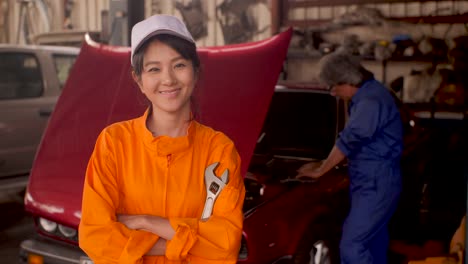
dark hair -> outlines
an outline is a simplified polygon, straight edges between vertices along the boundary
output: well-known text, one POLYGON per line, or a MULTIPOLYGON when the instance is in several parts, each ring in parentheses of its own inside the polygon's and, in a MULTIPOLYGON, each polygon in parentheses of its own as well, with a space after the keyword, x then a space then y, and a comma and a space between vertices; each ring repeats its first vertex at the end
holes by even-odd
POLYGON ((200 70, 200 62, 196 48, 195 44, 181 38, 172 35, 166 34, 160 34, 154 36, 147 40, 135 52, 133 56, 133 63, 132 67, 134 72, 135 72, 136 76, 140 77, 142 73, 143 69, 143 64, 144 54, 149 44, 150 43, 155 40, 158 40, 176 50, 183 58, 191 61, 193 65, 195 74, 198 74, 200 70))

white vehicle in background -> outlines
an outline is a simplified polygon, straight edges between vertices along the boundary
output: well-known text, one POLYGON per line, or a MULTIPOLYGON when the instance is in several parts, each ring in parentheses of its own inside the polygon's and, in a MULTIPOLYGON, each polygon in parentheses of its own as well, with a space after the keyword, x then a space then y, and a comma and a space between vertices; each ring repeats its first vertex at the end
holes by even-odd
POLYGON ((79 52, 79 48, 71 47, 47 46, 34 46, 30 45, 24 46, 0 44, 0 202, 10 198, 14 195, 22 192, 27 184, 29 173, 39 144, 43 133, 58 97, 79 52))

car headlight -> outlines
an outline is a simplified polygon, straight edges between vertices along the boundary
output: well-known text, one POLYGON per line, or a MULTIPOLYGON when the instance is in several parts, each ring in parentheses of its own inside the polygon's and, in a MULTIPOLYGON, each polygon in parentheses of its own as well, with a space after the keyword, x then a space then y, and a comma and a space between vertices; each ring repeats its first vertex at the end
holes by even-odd
POLYGON ((42 217, 38 219, 40 220, 39 221, 40 227, 44 230, 48 232, 55 232, 55 231, 57 228, 57 223, 43 218, 42 217))
POLYGON ((78 230, 75 228, 69 227, 47 219, 38 216, 37 220, 38 224, 38 228, 40 229, 41 233, 46 233, 45 235, 57 237, 59 238, 68 240, 72 242, 77 242, 78 234, 78 230))
POLYGON ((58 227, 59 230, 62 235, 68 238, 72 238, 73 237, 77 234, 77 230, 73 228, 67 227, 59 224, 58 227))

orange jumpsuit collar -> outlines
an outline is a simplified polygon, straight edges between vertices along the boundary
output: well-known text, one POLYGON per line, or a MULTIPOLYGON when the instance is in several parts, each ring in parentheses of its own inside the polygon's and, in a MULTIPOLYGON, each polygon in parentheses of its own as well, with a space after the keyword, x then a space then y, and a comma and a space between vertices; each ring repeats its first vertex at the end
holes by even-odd
POLYGON ((148 117, 151 108, 149 108, 145 111, 144 115, 137 119, 138 125, 138 129, 141 130, 141 134, 144 142, 146 146, 155 151, 156 151, 158 156, 165 156, 173 154, 182 152, 188 149, 192 146, 196 131, 197 121, 191 120, 187 132, 185 136, 175 138, 167 136, 162 136, 154 137, 151 133, 146 126, 146 121, 148 117))

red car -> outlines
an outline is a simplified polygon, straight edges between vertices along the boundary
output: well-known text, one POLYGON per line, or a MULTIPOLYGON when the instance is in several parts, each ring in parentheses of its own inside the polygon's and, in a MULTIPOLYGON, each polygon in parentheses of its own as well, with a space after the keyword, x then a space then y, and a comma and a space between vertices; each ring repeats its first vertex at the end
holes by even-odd
MULTIPOLYGON (((290 30, 270 39, 260 42, 199 50, 204 72, 212 74, 202 76, 196 96, 200 111, 201 122, 224 132, 234 140, 243 161, 242 171, 247 188, 243 242, 239 256, 239 263, 303 263, 310 258, 310 253, 317 254, 316 258, 323 257, 337 245, 342 219, 346 212, 347 181, 343 170, 339 169, 316 183, 305 183, 294 180, 295 170, 303 163, 311 160, 324 158, 333 144, 337 132, 343 124, 343 107, 338 101, 321 90, 294 89, 285 87, 275 87, 287 50, 291 34, 290 30), (301 122, 306 117, 310 122, 301 122)), ((20 255, 23 260, 32 263, 93 263, 77 246, 77 229, 80 219, 82 188, 86 166, 99 132, 109 124, 138 116, 145 110, 145 105, 138 103, 139 92, 130 75, 129 49, 106 46, 87 40, 83 47, 55 109, 36 157, 25 198, 25 208, 34 218, 38 236, 22 242, 20 255)))

